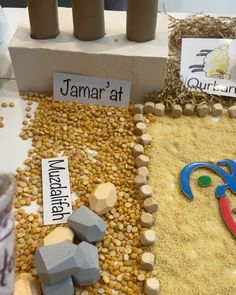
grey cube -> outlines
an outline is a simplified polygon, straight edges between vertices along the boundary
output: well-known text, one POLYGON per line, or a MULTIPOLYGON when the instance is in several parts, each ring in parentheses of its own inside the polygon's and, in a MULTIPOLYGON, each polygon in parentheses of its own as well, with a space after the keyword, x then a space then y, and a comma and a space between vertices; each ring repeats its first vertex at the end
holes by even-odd
POLYGON ((69 218, 68 219, 68 223, 71 228, 75 233, 77 236, 81 241, 85 241, 91 243, 97 242, 103 240, 105 235, 106 229, 106 225, 103 219, 96 214, 88 208, 85 206, 81 206, 81 207, 71 214, 69 218))
POLYGON ((100 278, 100 269, 99 264, 98 251, 97 247, 86 242, 83 242, 79 244, 78 249, 79 255, 84 258, 83 259, 82 267, 76 274, 72 276, 73 279, 75 284, 81 286, 87 286, 97 283, 100 278))
POLYGON ((37 249, 35 257, 35 265, 40 278, 45 285, 51 285, 56 284, 66 279, 80 270, 83 264, 83 258, 79 253, 78 246, 68 241, 63 242, 58 244, 46 246, 41 247, 37 249))
POLYGON ((71 277, 68 278, 58 283, 53 285, 46 285, 42 282, 41 286, 42 286, 43 295, 73 295, 74 293, 74 289, 73 282, 71 277))

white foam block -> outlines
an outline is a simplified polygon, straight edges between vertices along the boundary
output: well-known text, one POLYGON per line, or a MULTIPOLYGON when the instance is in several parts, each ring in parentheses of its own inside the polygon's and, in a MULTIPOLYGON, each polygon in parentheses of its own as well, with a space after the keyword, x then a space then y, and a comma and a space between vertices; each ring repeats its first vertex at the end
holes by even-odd
POLYGON ((25 91, 42 92, 52 92, 53 86, 53 72, 60 72, 115 79, 126 80, 132 81, 132 85, 131 96, 133 101, 141 101, 146 94, 157 89, 162 89, 164 85, 165 73, 168 55, 168 18, 166 15, 158 14, 156 39, 148 42, 140 43, 128 41, 125 36, 126 28, 126 12, 108 11, 105 12, 106 31, 106 36, 100 40, 92 41, 79 41, 73 35, 72 12, 70 8, 59 9, 59 17, 61 34, 56 38, 48 40, 33 40, 30 36, 30 31, 28 19, 18 28, 11 41, 9 47, 11 57, 19 90, 25 91))

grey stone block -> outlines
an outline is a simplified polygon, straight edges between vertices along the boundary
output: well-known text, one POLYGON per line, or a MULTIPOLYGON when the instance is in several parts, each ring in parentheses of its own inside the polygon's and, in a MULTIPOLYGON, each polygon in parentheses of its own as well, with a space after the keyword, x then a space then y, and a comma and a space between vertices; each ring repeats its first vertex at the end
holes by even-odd
POLYGON ((52 285, 58 283, 63 280, 78 272, 82 266, 83 262, 83 257, 80 256, 78 246, 69 241, 65 241, 58 244, 46 246, 41 247, 37 249, 35 257, 35 265, 40 278, 44 284, 48 285, 52 285))
POLYGON ((106 229, 106 225, 102 218, 100 217, 88 208, 86 206, 82 206, 74 212, 72 213, 68 219, 68 224, 75 233, 77 236, 81 241, 85 241, 91 243, 97 242, 103 240, 105 235, 106 229))
POLYGON ((73 295, 74 293, 74 289, 73 282, 71 277, 68 278, 58 283, 53 285, 46 285, 42 282, 41 286, 42 286, 43 295, 73 295))
POLYGON ((97 247, 86 242, 83 242, 79 244, 78 249, 79 255, 84 258, 83 259, 82 267, 76 274, 72 276, 73 279, 75 284, 81 286, 88 286, 94 284, 99 280, 100 276, 100 269, 99 264, 98 251, 97 247))

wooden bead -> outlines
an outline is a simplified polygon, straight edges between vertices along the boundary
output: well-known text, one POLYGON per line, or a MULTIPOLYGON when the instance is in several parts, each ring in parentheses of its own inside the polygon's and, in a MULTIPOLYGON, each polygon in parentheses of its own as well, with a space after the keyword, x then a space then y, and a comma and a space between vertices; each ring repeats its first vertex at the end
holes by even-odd
POLYGON ((134 157, 138 157, 140 155, 144 153, 144 149, 143 145, 139 144, 135 144, 137 145, 134 145, 133 149, 133 153, 134 157))
POLYGON ((154 199, 150 197, 151 198, 146 198, 143 203, 143 206, 149 213, 153 213, 157 211, 158 209, 158 205, 154 199))
POLYGON ((141 199, 145 199, 151 197, 152 197, 152 188, 148 185, 144 185, 139 188, 139 192, 141 199))
POLYGON ((33 278, 31 274, 24 273, 20 273, 22 274, 17 275, 15 279, 14 294, 18 295, 41 295, 41 290, 39 282, 34 278, 33 278))
POLYGON ((146 177, 147 179, 149 176, 149 172, 147 168, 148 167, 143 166, 141 167, 140 167, 137 169, 137 173, 140 175, 142 175, 146 177))
POLYGON ((213 105, 212 108, 212 116, 216 117, 220 117, 221 116, 223 112, 223 108, 222 104, 218 103, 217 103, 213 105))
POLYGON ((143 212, 141 215, 141 222, 140 220, 141 226, 149 228, 153 225, 154 221, 154 218, 152 214, 150 213, 143 212))
POLYGON ((162 116, 164 116, 165 110, 165 105, 161 103, 157 103, 154 108, 154 114, 161 117, 162 116))
POLYGON ((149 145, 152 141, 152 136, 148 134, 142 134, 140 138, 141 145, 142 144, 145 146, 149 145))
POLYGON ((153 102, 146 102, 144 106, 144 113, 147 114, 153 114, 154 113, 154 109, 155 105, 153 102))
POLYGON ((144 293, 147 295, 158 295, 160 292, 160 285, 159 281, 155 278, 147 278, 144 287, 144 293))
POLYGON ((133 116, 133 120, 134 124, 136 124, 140 122, 141 122, 145 123, 146 119, 145 118, 142 114, 137 114, 133 116))
POLYGON ((209 113, 209 107, 205 104, 201 104, 203 105, 198 105, 196 109, 197 113, 199 117, 206 117, 209 113))
POLYGON ((43 240, 43 246, 46 246, 55 244, 60 243, 66 240, 70 241, 72 242, 74 238, 74 232, 69 228, 65 227, 61 227, 59 226, 46 236, 43 240))
POLYGON ((147 184, 147 180, 145 176, 144 175, 140 175, 138 174, 135 178, 135 180, 134 180, 137 187, 140 187, 146 184, 147 184))
POLYGON ((155 243, 156 237, 155 232, 152 230, 148 229, 148 230, 143 231, 140 236, 140 239, 143 246, 147 247, 151 246, 155 243))
POLYGON ((134 129, 134 134, 140 136, 145 133, 146 129, 147 129, 147 125, 145 123, 141 122, 140 122, 138 123, 137 123, 134 129))
MULTIPOLYGON (((89 200, 90 209, 100 215, 108 213, 115 205, 117 201, 117 193, 116 188, 114 184, 107 182, 109 183, 101 183, 97 185, 88 198, 89 200)), ((82 207, 79 208, 82 209, 82 207)), ((82 210, 81 213, 82 215, 82 210)))
POLYGON ((17 274, 15 278, 15 281, 22 280, 31 280, 33 278, 31 273, 19 273, 21 274, 17 274))
POLYGON ((195 106, 193 104, 189 103, 187 103, 184 107, 183 114, 187 116, 192 116, 194 114, 195 106))
POLYGON ((146 252, 142 254, 141 259, 141 267, 143 270, 147 270, 150 271, 154 269, 155 258, 154 254, 149 252, 146 252))
POLYGON ((229 116, 232 118, 236 118, 236 105, 233 106, 228 109, 229 116))
POLYGON ((182 113, 182 107, 179 105, 173 105, 172 108, 172 116, 173 118, 177 118, 181 117, 182 113))
POLYGON ((136 166, 139 167, 145 166, 146 167, 148 166, 150 161, 149 157, 148 157, 145 155, 139 155, 135 160, 136 166))
POLYGON ((136 114, 143 114, 143 106, 144 108, 143 104, 134 104, 132 109, 132 113, 135 115, 136 114))

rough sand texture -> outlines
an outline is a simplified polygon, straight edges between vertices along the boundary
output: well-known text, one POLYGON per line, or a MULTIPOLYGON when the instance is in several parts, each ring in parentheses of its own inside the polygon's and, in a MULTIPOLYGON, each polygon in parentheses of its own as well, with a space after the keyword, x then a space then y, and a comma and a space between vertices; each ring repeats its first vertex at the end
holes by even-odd
MULTIPOLYGON (((166 295, 206 295, 236 295, 236 241, 223 222, 219 209, 219 203, 214 194, 217 184, 222 183, 221 178, 208 170, 201 169, 193 173, 191 180, 193 192, 196 198, 194 201, 189 201, 182 193, 180 189, 179 178, 181 170, 189 163, 197 161, 217 161, 227 158, 236 160, 236 121, 224 116, 218 123, 213 122, 211 116, 203 119, 192 117, 184 117, 174 120, 168 117, 158 118, 156 122, 150 125, 149 132, 154 137, 152 148, 148 151, 151 158, 150 171, 150 183, 154 191, 154 195, 159 205, 155 227, 157 234, 157 241, 153 250, 156 256, 157 264, 157 276, 161 284, 161 294, 166 295), (211 175, 213 182, 213 186, 209 188, 200 188, 197 183, 199 175, 211 175)), ((230 195, 231 204, 232 208, 236 207, 236 196, 230 195)))

